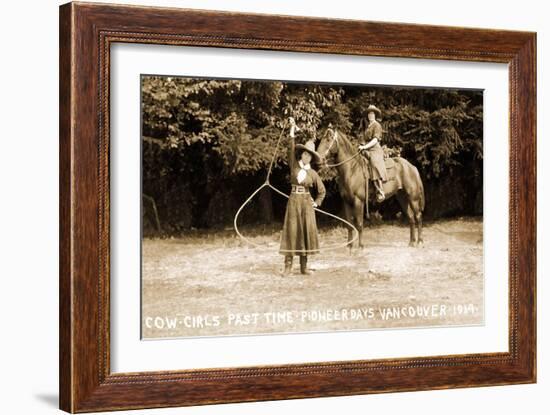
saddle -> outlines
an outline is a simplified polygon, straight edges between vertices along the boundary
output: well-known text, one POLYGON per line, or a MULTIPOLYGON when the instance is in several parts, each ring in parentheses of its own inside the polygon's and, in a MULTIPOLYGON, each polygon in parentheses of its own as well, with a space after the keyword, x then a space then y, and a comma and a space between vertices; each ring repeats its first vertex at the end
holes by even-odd
MULTIPOLYGON (((388 181, 396 180, 396 173, 395 164, 396 164, 393 158, 385 156, 384 159, 386 171, 386 173, 388 181)), ((365 156, 363 156, 366 162, 370 173, 370 169, 372 168, 371 163, 369 158, 365 156)))
POLYGON ((384 159, 388 181, 396 180, 396 175, 395 162, 393 158, 387 158, 384 159))

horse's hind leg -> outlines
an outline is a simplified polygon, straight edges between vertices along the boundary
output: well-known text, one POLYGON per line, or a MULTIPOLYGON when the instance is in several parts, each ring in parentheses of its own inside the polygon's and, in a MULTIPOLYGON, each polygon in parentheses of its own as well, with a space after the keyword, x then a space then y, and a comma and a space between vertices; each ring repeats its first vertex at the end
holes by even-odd
POLYGON ((410 237, 409 246, 413 247, 416 246, 415 227, 415 215, 410 203, 406 194, 402 192, 397 192, 396 197, 403 211, 407 216, 410 228, 410 237))
POLYGON ((407 211, 406 213, 409 221, 410 231, 410 239, 409 246, 413 247, 416 246, 416 232, 415 217, 414 212, 410 204, 407 207, 407 211))
POLYGON ((423 246, 422 229, 423 217, 422 212, 419 201, 411 201, 410 206, 411 206, 414 213, 414 217, 416 224, 418 234, 417 241, 417 245, 421 246, 422 244, 423 246))

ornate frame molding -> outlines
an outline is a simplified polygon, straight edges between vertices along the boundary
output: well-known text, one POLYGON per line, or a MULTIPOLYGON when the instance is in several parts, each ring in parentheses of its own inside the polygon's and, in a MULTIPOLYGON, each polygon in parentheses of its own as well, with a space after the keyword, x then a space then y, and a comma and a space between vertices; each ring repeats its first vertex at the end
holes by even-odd
POLYGON ((70 3, 60 7, 60 408, 69 412, 81 412, 326 396, 535 382, 536 376, 536 89, 536 34, 532 33, 417 25, 199 11, 193 10, 78 3, 70 3), (510 88, 510 233, 509 352, 416 358, 294 364, 275 366, 134 373, 110 373, 109 135, 109 89, 110 45, 117 42, 256 49, 508 63, 510 88), (339 33, 338 40, 330 39, 331 33, 339 33))

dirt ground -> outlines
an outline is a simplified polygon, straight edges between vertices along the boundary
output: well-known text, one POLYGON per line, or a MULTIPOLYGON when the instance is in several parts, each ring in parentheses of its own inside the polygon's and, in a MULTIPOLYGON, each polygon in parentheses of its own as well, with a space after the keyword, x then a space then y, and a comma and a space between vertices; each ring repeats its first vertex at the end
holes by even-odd
MULTIPOLYGON (((254 247, 244 243, 230 230, 215 233, 191 232, 188 236, 172 239, 144 239, 142 249, 142 338, 153 338, 344 330, 483 324, 483 228, 481 219, 455 219, 426 224, 424 230, 424 248, 408 247, 408 226, 384 224, 365 228, 364 238, 365 248, 351 253, 345 248, 310 256, 309 263, 314 273, 307 276, 301 275, 296 257, 292 276, 280 276, 284 257, 277 253, 280 231, 250 231, 245 234, 264 247, 254 247)), ((342 227, 320 230, 320 242, 326 246, 345 242, 346 232, 342 227)))

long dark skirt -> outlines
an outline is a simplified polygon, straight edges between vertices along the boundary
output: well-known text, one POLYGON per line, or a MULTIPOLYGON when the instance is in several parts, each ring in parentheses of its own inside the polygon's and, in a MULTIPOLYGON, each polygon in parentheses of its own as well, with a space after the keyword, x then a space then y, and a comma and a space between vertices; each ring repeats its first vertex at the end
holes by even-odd
POLYGON ((311 255, 319 252, 318 230, 317 229, 316 219, 311 197, 309 193, 301 194, 291 193, 287 205, 282 233, 281 237, 279 253, 283 255, 311 255))
POLYGON ((383 181, 387 181, 387 176, 384 158, 384 153, 382 148, 378 144, 368 151, 370 161, 369 165, 370 167, 370 171, 371 179, 375 180, 382 179, 383 181))

